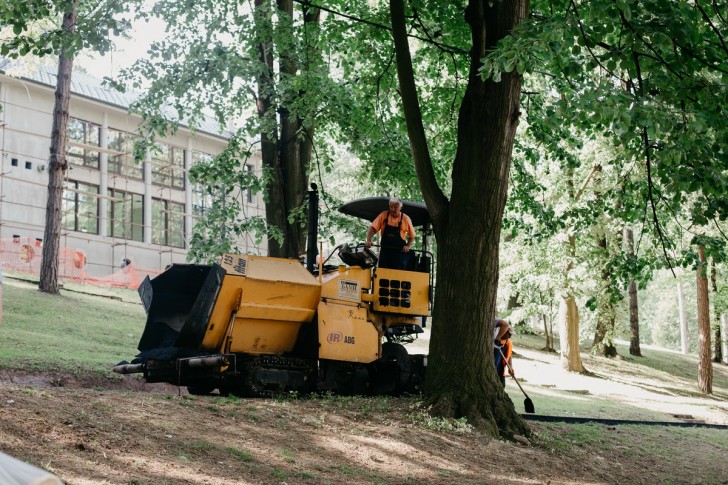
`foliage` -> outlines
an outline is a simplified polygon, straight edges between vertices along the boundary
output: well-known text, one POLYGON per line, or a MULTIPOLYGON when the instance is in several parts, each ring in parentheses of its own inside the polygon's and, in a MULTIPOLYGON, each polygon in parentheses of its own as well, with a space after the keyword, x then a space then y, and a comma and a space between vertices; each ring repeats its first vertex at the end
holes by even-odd
POLYGON ((728 217, 725 199, 716 196, 726 191, 726 119, 719 109, 728 99, 725 76, 728 72, 728 52, 721 30, 725 30, 724 3, 652 0, 646 2, 601 0, 586 2, 574 0, 560 3, 532 2, 533 15, 483 59, 482 76, 498 80, 504 72, 532 73, 523 103, 528 117, 528 132, 519 139, 506 227, 522 241, 547 240, 566 227, 571 228, 582 253, 577 260, 589 263, 594 283, 607 276, 602 287, 594 287, 585 304, 599 319, 620 317, 618 303, 630 281, 636 279, 643 290, 656 270, 663 267, 696 267, 696 244, 703 244, 717 262, 725 259, 725 232, 720 223, 728 217), (543 194, 555 191, 554 181, 537 166, 545 158, 559 161, 559 173, 584 173, 588 162, 582 148, 596 145, 605 156, 593 162, 599 169, 601 183, 590 183, 596 196, 561 213, 543 194), (622 250, 619 234, 626 223, 635 228, 638 249, 635 257, 622 250), (607 245, 599 250, 593 241, 596 230, 607 245))
MULTIPOLYGON (((543 131, 577 129, 586 135, 603 134, 621 153, 609 163, 619 167, 644 166, 644 170, 625 172, 625 188, 636 189, 634 199, 628 198, 633 209, 622 211, 621 218, 633 222, 640 212, 646 215, 663 246, 668 250, 674 247, 662 231, 662 224, 683 208, 693 225, 706 226, 728 218, 728 203, 721 195, 728 189, 725 163, 728 122, 720 109, 728 100, 728 88, 724 80, 728 70, 728 49, 721 33, 727 22, 721 14, 722 3, 652 0, 646 2, 598 0, 589 2, 533 3, 534 15, 501 43, 498 49, 484 60, 483 75, 498 77, 500 72, 536 70, 553 74, 543 121, 543 131)), ((549 143, 549 149, 557 153, 559 137, 549 143)), ((712 246, 714 251, 722 252, 721 246, 712 246)))
POLYGON ((122 2, 114 0, 90 1, 80 1, 78 7, 78 16, 74 33, 70 35, 62 29, 61 22, 62 15, 71 9, 74 0, 5 0, 0 15, 0 26, 12 28, 13 36, 3 39, 0 45, 0 55, 15 58, 31 55, 40 57, 50 55, 56 55, 62 50, 71 58, 77 51, 90 49, 102 54, 110 51, 113 46, 113 37, 122 35, 130 26, 130 20, 124 16, 138 1, 122 2))

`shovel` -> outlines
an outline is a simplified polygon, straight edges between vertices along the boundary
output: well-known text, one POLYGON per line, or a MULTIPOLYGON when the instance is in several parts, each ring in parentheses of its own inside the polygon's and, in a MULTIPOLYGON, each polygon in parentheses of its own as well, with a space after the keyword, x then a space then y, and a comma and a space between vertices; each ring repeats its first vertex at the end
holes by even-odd
POLYGON ((508 362, 504 355, 502 350, 500 348, 498 349, 502 356, 503 360, 508 367, 511 372, 512 376, 514 380, 525 397, 524 404, 525 412, 531 414, 535 413, 535 408, 533 403, 521 386, 520 384, 513 374, 515 374, 511 366, 508 362))

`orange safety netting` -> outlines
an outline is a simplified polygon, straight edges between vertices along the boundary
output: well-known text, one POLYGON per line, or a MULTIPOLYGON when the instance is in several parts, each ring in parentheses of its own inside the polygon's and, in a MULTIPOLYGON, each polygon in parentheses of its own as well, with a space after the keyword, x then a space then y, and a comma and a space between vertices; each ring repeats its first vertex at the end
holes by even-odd
MULTIPOLYGON (((155 269, 139 268, 131 263, 105 276, 92 276, 85 271, 87 260, 86 255, 83 251, 66 247, 60 247, 59 253, 58 277, 61 279, 101 286, 136 289, 147 274, 151 277, 155 276, 161 272, 155 269)), ((42 244, 40 240, 27 237, 16 237, 8 239, 0 239, 0 261, 5 271, 29 274, 39 276, 42 257, 42 244)))

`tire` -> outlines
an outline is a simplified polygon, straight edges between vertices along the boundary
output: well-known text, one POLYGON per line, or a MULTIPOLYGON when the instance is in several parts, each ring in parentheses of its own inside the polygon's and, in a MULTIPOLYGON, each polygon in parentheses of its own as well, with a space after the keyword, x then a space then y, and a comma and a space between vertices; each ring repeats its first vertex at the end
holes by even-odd
POLYGON ((410 357, 405 347, 397 343, 387 342, 382 345, 382 357, 375 363, 371 377, 371 383, 370 390, 372 394, 379 395, 401 395, 409 386, 412 376, 411 372, 412 364, 410 357))

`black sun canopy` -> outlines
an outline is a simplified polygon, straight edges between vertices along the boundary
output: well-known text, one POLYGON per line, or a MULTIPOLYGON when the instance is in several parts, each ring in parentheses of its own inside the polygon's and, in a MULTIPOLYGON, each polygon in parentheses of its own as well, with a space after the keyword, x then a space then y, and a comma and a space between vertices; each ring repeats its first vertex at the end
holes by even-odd
MULTIPOLYGON (((372 221, 382 212, 388 210, 389 197, 367 197, 348 202, 339 207, 339 211, 344 214, 372 221)), ((426 205, 422 203, 402 200, 403 204, 402 212, 406 214, 411 218, 413 226, 417 227, 422 226, 430 225, 431 221, 426 205)))

